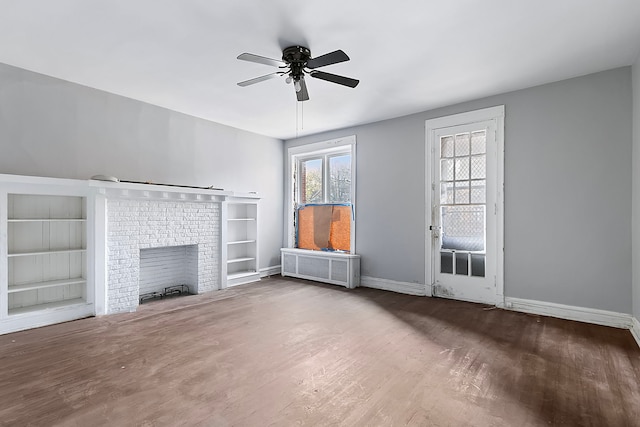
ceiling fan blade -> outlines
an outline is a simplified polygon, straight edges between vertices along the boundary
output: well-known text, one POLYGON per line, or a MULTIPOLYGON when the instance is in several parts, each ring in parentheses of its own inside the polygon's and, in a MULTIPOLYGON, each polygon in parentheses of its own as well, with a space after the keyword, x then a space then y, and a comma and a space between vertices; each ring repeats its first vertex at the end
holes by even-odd
POLYGON ((300 101, 305 101, 309 100, 309 97, 306 84, 304 77, 301 77, 299 81, 301 87, 300 91, 296 92, 297 100, 300 101))
POLYGON ((311 77, 317 78, 331 82, 354 88, 359 84, 359 80, 333 74, 320 71, 315 71, 310 73, 311 77))
POLYGON ((280 75, 279 71, 273 73, 269 74, 237 83, 237 85, 243 87, 247 86, 267 80, 274 78, 280 75))
POLYGON ((274 66, 278 67, 286 64, 279 60, 273 59, 252 54, 248 53, 241 53, 237 58, 237 59, 251 62, 274 66))
POLYGON ((310 69, 313 69, 329 65, 347 61, 350 59, 344 51, 340 50, 335 51, 316 58, 309 59, 307 62, 306 67, 310 69))

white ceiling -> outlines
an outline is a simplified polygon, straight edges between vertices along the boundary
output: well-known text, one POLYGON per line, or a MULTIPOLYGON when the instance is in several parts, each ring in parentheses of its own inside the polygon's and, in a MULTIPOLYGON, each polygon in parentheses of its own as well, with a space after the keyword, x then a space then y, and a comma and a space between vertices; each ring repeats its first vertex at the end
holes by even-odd
POLYGON ((381 120, 585 74, 632 64, 640 53, 640 0, 418 0, 370 1, 326 0, 314 2, 291 0, 0 0, 0 62, 107 91, 242 129, 282 139, 381 120), (316 79, 306 79, 311 100, 303 103, 303 119, 296 124, 296 103, 294 89, 280 78, 241 88, 235 83, 275 71, 272 67, 236 60, 238 54, 245 52, 279 59, 283 47, 299 44, 310 48, 314 57, 342 48, 352 61, 328 66, 321 70, 362 80, 355 90, 316 79))

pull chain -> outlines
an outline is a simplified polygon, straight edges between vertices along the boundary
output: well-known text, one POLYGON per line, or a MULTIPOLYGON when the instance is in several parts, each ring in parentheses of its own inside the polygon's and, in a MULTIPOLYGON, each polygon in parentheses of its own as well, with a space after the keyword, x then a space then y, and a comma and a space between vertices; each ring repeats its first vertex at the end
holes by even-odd
POLYGON ((296 101, 296 139, 299 135, 299 130, 304 130, 304 103, 301 101, 296 101))

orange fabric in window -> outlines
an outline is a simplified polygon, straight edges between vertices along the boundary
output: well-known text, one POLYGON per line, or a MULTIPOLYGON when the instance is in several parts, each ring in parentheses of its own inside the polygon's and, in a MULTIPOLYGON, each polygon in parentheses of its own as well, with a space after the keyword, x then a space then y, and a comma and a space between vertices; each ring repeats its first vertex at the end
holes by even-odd
POLYGON ((335 250, 350 251, 350 243, 351 207, 345 206, 317 205, 319 206, 307 206, 298 210, 298 248, 304 249, 319 250, 326 249, 335 250))
POLYGON ((350 244, 351 206, 333 206, 329 246, 330 248, 335 250, 350 251, 350 244))

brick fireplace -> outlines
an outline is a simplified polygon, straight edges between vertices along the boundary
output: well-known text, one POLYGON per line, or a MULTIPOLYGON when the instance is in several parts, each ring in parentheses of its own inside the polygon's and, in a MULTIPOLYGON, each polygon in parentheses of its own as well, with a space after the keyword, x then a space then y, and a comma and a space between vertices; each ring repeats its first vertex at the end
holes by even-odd
POLYGON ((219 289, 221 285, 220 263, 221 257, 220 245, 221 237, 221 204, 215 201, 175 200, 171 194, 164 193, 164 198, 146 200, 142 198, 106 197, 106 313, 135 311, 139 303, 140 257, 140 249, 193 245, 197 250, 197 283, 191 293, 201 293, 219 289))

